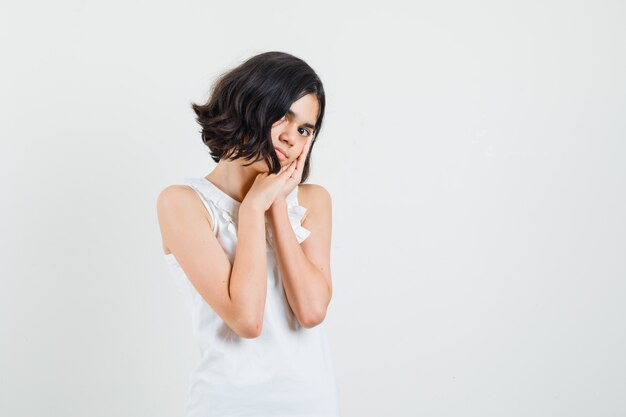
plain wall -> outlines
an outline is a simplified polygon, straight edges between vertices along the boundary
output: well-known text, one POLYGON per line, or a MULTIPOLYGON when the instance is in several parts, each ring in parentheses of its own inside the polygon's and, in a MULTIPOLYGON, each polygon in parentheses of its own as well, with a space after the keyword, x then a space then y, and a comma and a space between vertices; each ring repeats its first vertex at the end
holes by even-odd
POLYGON ((189 103, 206 99, 214 78, 256 53, 278 49, 305 59, 321 76, 327 92, 327 115, 313 156, 310 182, 325 185, 334 200, 332 267, 334 294, 326 320, 340 392, 343 416, 624 416, 626 405, 626 2, 612 1, 343 2, 37 1, 3 3, 0 7, 0 93, 1 177, 0 416, 181 417, 190 371, 199 357, 184 306, 164 263, 156 214, 157 193, 180 178, 206 175, 213 167, 189 103))

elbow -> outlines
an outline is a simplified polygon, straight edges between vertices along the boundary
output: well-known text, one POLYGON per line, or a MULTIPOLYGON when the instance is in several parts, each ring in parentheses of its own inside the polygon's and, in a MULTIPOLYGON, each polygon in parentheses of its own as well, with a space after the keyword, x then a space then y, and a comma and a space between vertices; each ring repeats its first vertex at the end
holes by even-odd
POLYGON ((326 317, 327 311, 328 306, 332 297, 332 289, 329 288, 328 297, 326 302, 316 308, 312 308, 307 311, 300 311, 297 315, 298 320, 303 328, 312 328, 322 323, 326 317))
POLYGON ((236 332, 240 337, 248 339, 253 339, 259 337, 262 331, 262 319, 260 320, 250 321, 250 322, 240 325, 238 331, 236 332))
POLYGON ((228 320, 228 327, 241 338, 252 339, 259 337, 261 334, 263 326, 264 318, 263 310, 259 309, 253 309, 247 306, 231 301, 232 308, 227 318, 228 320))
POLYGON ((302 327, 309 329, 314 327, 322 323, 326 315, 326 310, 318 312, 311 313, 300 316, 299 321, 302 327))

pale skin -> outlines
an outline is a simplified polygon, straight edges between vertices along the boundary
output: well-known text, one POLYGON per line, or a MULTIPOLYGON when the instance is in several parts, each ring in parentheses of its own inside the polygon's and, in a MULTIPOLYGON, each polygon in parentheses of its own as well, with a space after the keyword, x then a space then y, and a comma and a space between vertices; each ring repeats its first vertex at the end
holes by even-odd
POLYGON ((211 217, 193 189, 184 185, 172 185, 162 191, 156 201, 164 253, 173 253, 185 273, 198 292, 234 332, 242 337, 253 338, 261 335, 267 287, 267 275, 265 229, 265 215, 272 226, 274 248, 288 302, 295 316, 303 327, 312 328, 323 321, 332 296, 332 285, 330 267, 330 250, 332 226, 332 205, 330 194, 322 186, 314 184, 299 185, 312 138, 319 107, 316 97, 312 94, 307 94, 292 104, 287 115, 272 126, 271 137, 273 145, 286 151, 288 157, 281 161, 282 169, 279 174, 268 174, 268 168, 263 160, 246 167, 243 160, 221 160, 205 178, 236 200, 241 202, 238 215, 237 248, 232 265, 212 231, 211 217), (310 236, 299 245, 289 220, 285 198, 298 185, 298 203, 308 210, 302 225, 311 231, 310 236))

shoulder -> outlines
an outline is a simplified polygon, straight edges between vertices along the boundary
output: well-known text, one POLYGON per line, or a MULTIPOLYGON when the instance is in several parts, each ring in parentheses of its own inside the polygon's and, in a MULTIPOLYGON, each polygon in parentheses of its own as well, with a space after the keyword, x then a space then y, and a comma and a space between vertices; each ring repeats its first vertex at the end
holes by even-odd
POLYGON ((298 190, 298 196, 299 204, 308 209, 314 209, 329 207, 332 205, 331 195, 327 189, 321 185, 317 184, 310 184, 300 184, 298 190))
POLYGON ((326 188, 321 185, 309 183, 299 184, 299 192, 330 198, 330 194, 326 188))
POLYGON ((195 192, 191 187, 184 185, 170 185, 160 192, 157 198, 157 209, 176 209, 190 204, 192 200, 191 198, 195 192))
POLYGON ((197 214, 206 218, 211 223, 211 219, 206 215, 206 211, 195 190, 191 187, 187 185, 170 185, 161 191, 157 198, 157 213, 160 220, 163 221, 185 215, 185 216, 197 214))

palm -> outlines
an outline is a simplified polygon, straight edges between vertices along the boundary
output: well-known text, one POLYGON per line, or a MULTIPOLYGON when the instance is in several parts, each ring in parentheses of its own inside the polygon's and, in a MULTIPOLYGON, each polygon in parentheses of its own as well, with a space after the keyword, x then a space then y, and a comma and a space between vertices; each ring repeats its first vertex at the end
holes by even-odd
POLYGON ((304 147, 302 152, 299 156, 296 161, 296 168, 290 177, 286 181, 277 198, 285 199, 295 188, 299 184, 301 180, 304 166, 310 145, 312 139, 309 139, 304 147))

